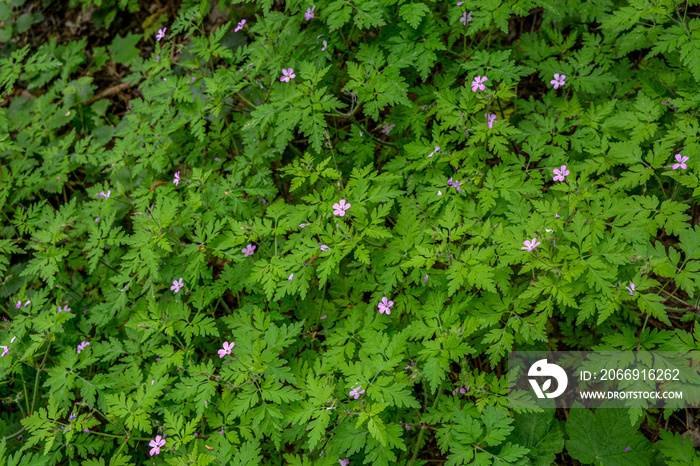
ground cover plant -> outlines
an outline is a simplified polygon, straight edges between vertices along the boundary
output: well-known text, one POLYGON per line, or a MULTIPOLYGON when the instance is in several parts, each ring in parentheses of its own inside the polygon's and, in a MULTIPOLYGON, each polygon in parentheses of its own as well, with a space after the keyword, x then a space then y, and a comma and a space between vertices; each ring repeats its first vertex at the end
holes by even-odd
POLYGON ((413 0, 221 1, 11 0, 0 5, 0 211, 3 215, 0 242, 0 463, 10 465, 205 465, 506 464, 699 465, 697 409, 540 410, 508 408, 506 374, 509 350, 691 350, 699 347, 700 196, 700 2, 664 0, 487 0, 438 2, 413 0))

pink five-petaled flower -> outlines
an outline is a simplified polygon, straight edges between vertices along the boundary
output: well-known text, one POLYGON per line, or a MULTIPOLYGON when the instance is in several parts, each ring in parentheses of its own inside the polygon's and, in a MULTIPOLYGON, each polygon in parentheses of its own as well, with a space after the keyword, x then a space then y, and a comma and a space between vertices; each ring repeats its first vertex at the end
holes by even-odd
POLYGON ((349 209, 352 205, 348 203, 346 203, 345 199, 340 199, 339 203, 335 203, 333 206, 334 212, 333 210, 334 215, 341 216, 341 217, 345 216, 345 211, 349 209))
POLYGON ((676 159, 679 163, 674 164, 672 167, 673 171, 679 168, 683 169, 687 169, 687 166, 685 162, 689 160, 689 156, 681 156, 681 154, 676 154, 675 157, 676 159))
POLYGON ((240 21, 237 26, 234 30, 234 32, 237 32, 243 29, 244 24, 245 26, 246 20, 244 19, 240 21))
POLYGON ((173 182, 176 186, 179 186, 180 178, 180 171, 179 171, 175 173, 175 176, 173 182))
POLYGON ((159 41, 165 37, 165 33, 167 29, 168 28, 161 28, 163 29, 159 29, 157 34, 156 37, 157 41, 159 41))
POLYGON ((173 285, 170 289, 174 291, 176 293, 178 293, 181 288, 184 287, 183 280, 182 276, 179 280, 180 281, 176 280, 173 281, 173 285))
POLYGON ((537 238, 533 238, 532 241, 526 240, 524 242, 525 247, 521 247, 521 251, 522 250, 532 251, 535 248, 541 244, 541 243, 537 241, 537 238))
POLYGON ((311 20, 314 16, 315 5, 311 8, 307 8, 307 10, 304 16, 307 22, 311 20))
POLYGON ((554 75, 554 79, 550 81, 550 84, 552 84, 555 90, 559 87, 563 87, 565 84, 565 80, 566 76, 562 74, 562 75, 555 73, 554 75))
POLYGON ((465 12, 463 14, 459 21, 462 22, 465 26, 472 21, 472 12, 470 11, 469 13, 465 12))
POLYGON ((155 439, 150 441, 149 444, 150 447, 154 447, 150 450, 150 456, 152 456, 160 454, 160 449, 166 444, 166 440, 164 439, 160 436, 156 436, 156 438, 155 439))
POLYGON ((634 296, 635 286, 635 284, 631 282, 629 286, 626 286, 626 288, 629 292, 629 294, 630 296, 634 296))
POLYGON ((231 351, 235 344, 234 342, 230 342, 230 344, 227 340, 223 345, 223 349, 218 350, 219 357, 222 358, 226 355, 232 354, 231 353, 231 351))
POLYGON ((565 181, 566 176, 569 175, 570 172, 566 169, 566 165, 562 165, 561 168, 556 168, 552 171, 555 175, 553 179, 553 181, 561 181, 561 182, 565 181))
POLYGON ((387 297, 383 297, 381 301, 378 305, 379 310, 377 311, 380 313, 385 313, 388 315, 392 314, 391 313, 391 309, 390 309, 394 304, 394 302, 387 299, 387 297))
POLYGON ((84 341, 82 343, 78 345, 77 350, 78 354, 80 354, 82 350, 84 350, 89 344, 90 346, 90 342, 84 341))
POLYGON ((295 78, 296 75, 293 72, 293 68, 288 68, 290 69, 283 69, 282 72, 283 75, 280 79, 280 81, 289 82, 291 78, 295 78))
POLYGON ((247 257, 253 255, 255 250, 257 246, 250 244, 249 244, 241 251, 244 253, 244 257, 247 257))
POLYGON ((9 354, 9 350, 8 346, 0 346, 0 348, 3 348, 3 351, 1 355, 0 353, 0 357, 3 357, 9 354))
POLYGON ((487 81, 489 79, 486 77, 477 76, 471 84, 473 93, 478 91, 476 90, 485 90, 485 87, 483 83, 487 81))
POLYGON ((349 393, 349 396, 353 397, 355 399, 359 399, 359 396, 364 393, 365 393, 365 390, 361 390, 360 392, 361 385, 357 387, 352 389, 349 393))
POLYGON ((350 459, 348 458, 341 460, 339 458, 338 463, 342 466, 348 466, 350 462, 350 459))
POLYGON ((493 124, 496 120, 497 116, 494 114, 489 115, 487 112, 485 115, 486 119, 487 117, 487 122, 489 129, 492 129, 493 128, 493 124))
POLYGON ((395 124, 388 125, 384 124, 382 129, 382 133, 386 135, 389 135, 392 130, 394 129, 395 125, 395 124))

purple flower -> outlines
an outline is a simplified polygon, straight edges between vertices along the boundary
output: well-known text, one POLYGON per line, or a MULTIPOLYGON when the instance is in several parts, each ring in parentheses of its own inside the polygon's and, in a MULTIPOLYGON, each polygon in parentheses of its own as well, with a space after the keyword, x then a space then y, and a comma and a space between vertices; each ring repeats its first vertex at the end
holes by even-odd
POLYGON ((541 243, 537 241, 537 238, 533 238, 532 241, 527 240, 525 241, 524 242, 525 247, 521 247, 521 251, 522 250, 532 251, 535 248, 541 244, 541 243))
POLYGON ((61 306, 58 306, 58 312, 71 312, 71 308, 67 307, 69 306, 68 305, 64 306, 63 310, 62 311, 61 306))
POLYGON ((244 257, 247 257, 253 255, 255 250, 258 247, 249 243, 242 251, 244 253, 244 257))
POLYGON ((180 178, 180 171, 179 171, 175 173, 175 176, 173 182, 176 186, 179 186, 180 178))
POLYGON ((494 114, 489 115, 487 112, 485 115, 486 119, 487 117, 487 122, 489 129, 492 129, 493 125, 493 124, 496 120, 497 116, 494 114))
POLYGON ((438 196, 442 196, 443 195, 441 191, 439 190, 437 194, 438 196))
POLYGON ((330 248, 326 245, 321 245, 320 249, 324 252, 328 250, 330 248))
POLYGON ((24 307, 28 306, 31 302, 29 299, 28 301, 27 301, 24 303, 24 307))
POLYGON ((78 345, 77 350, 78 354, 80 354, 82 350, 84 350, 89 344, 90 346, 90 342, 84 341, 82 343, 78 345))
POLYGON ((288 281, 292 281, 294 276, 293 272, 292 275, 291 273, 288 279, 288 281))
POLYGON ((470 11, 469 13, 465 12, 463 14, 459 21, 465 25, 465 26, 472 21, 472 12, 470 11))
POLYGON ((160 454, 160 448, 164 446, 166 444, 166 440, 164 439, 160 436, 155 436, 157 437, 149 442, 149 446, 153 447, 150 451, 150 456, 152 456, 160 454))
POLYGON ((0 346, 0 348, 4 349, 3 350, 1 355, 0 353, 0 357, 3 357, 9 354, 9 350, 8 346, 0 346))
POLYGON ((357 386, 359 387, 354 388, 349 392, 349 396, 353 397, 355 399, 359 399, 359 396, 364 393, 365 393, 365 390, 363 390, 359 391, 361 387, 362 386, 357 386))
POLYGON ((483 83, 487 81, 489 79, 486 77, 477 76, 471 84, 473 93, 478 91, 476 90, 485 90, 485 87, 483 83))
POLYGON ((342 466, 348 466, 350 462, 349 458, 345 458, 347 459, 341 460, 339 458, 338 463, 342 466))
POLYGON ((111 195, 111 190, 108 190, 108 191, 105 195, 104 191, 102 191, 97 195, 100 196, 101 196, 107 199, 109 199, 111 195))
POLYGON ((629 292, 629 294, 630 296, 634 296, 635 286, 635 284, 631 282, 629 286, 626 286, 626 288, 629 292))
POLYGON ((323 45, 322 51, 325 51, 327 47, 327 45, 328 45, 326 40, 324 40, 322 41, 323 45))
POLYGON ((222 426, 221 432, 220 430, 219 435, 223 435, 224 433, 224 429, 222 426))
POLYGON ((293 68, 288 68, 290 69, 283 69, 282 72, 284 76, 280 78, 280 81, 289 82, 291 78, 295 78, 296 75, 293 72, 293 68))
POLYGON ((426 283, 428 282, 429 276, 426 274, 423 280, 425 284, 426 283))
POLYGON ((21 306, 21 301, 18 301, 16 305, 16 307, 18 310, 21 306))
POLYGON ((173 281, 173 285, 170 289, 174 291, 176 293, 178 293, 181 288, 184 287, 183 280, 182 276, 179 280, 180 281, 176 280, 173 281))
POLYGON ((306 227, 309 224, 305 223, 303 223, 299 225, 299 228, 303 228, 302 229, 306 227))
POLYGON ((628 445, 627 447, 625 447, 624 451, 627 452, 631 449, 630 448, 628 445))
POLYGON ((439 146, 435 146, 435 150, 428 155, 428 158, 431 158, 436 152, 440 151, 441 148, 439 146))
POLYGON ((69 417, 69 422, 71 422, 78 417, 76 414, 72 413, 69 417))
POLYGON ((234 32, 237 32, 243 29, 244 24, 245 26, 246 20, 244 19, 240 21, 237 26, 234 30, 234 32))
POLYGON ((409 425, 407 424, 404 425, 404 426, 406 430, 410 430, 411 429, 409 425))
POLYGON ((223 349, 218 350, 219 357, 222 358, 226 355, 230 355, 232 349, 235 345, 235 343, 226 341, 223 345, 223 349))
POLYGON ((672 167, 673 171, 679 168, 683 169, 687 169, 687 166, 685 162, 689 160, 689 156, 681 156, 681 154, 677 154, 676 153, 675 158, 679 163, 674 164, 672 167))
POLYGON ((95 220, 95 222, 99 222, 99 217, 96 217, 95 220))
POLYGON ((554 75, 554 79, 550 81, 550 84, 552 84, 555 90, 559 87, 563 87, 565 84, 565 80, 566 76, 562 74, 562 75, 555 73, 554 75))
POLYGON ((384 124, 382 130, 381 130, 383 134, 388 135, 389 135, 392 130, 394 129, 395 125, 395 124, 388 125, 384 124))
POLYGON ((566 165, 562 165, 560 169, 556 168, 552 171, 555 175, 553 179, 553 181, 565 181, 566 176, 569 175, 570 172, 566 169, 566 165))
POLYGON ((352 205, 348 203, 346 203, 345 199, 341 199, 338 203, 334 204, 333 206, 334 212, 333 210, 334 215, 341 216, 341 217, 345 216, 345 211, 349 209, 352 205))
POLYGON ((89 429, 86 428, 82 431, 86 434, 90 433, 89 432, 89 429))
POLYGON ((315 5, 311 8, 307 8, 307 10, 304 16, 307 22, 311 20, 314 16, 315 5))
POLYGON ((381 301, 378 305, 379 310, 377 311, 380 313, 385 313, 388 315, 392 314, 391 313, 391 309, 390 308, 394 305, 394 301, 388 301, 387 297, 383 297, 381 301))
POLYGON ((168 28, 161 28, 163 29, 159 29, 157 34, 156 37, 157 41, 159 41, 165 37, 165 33, 167 29, 168 28))

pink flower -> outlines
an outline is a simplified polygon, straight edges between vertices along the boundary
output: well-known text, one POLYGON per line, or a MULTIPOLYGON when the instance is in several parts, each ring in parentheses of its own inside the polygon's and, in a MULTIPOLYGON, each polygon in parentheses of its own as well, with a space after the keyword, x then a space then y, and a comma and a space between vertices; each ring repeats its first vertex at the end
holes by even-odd
POLYGON ((292 275, 291 273, 288 279, 288 281, 292 281, 294 276, 293 272, 292 275))
POLYGON ((321 316, 320 319, 327 319, 327 314, 325 314, 321 316))
POLYGON ((164 446, 166 444, 166 440, 164 439, 160 436, 155 436, 157 437, 149 442, 149 446, 153 447, 150 451, 150 456, 152 456, 160 454, 160 448, 164 446))
POLYGON ((430 158, 437 152, 441 150, 442 149, 438 146, 435 146, 435 150, 428 155, 428 158, 430 158))
POLYGON ((487 117, 487 122, 489 129, 492 129, 493 125, 493 124, 496 120, 497 116, 494 114, 489 115, 487 112, 485 115, 486 119, 487 117))
POLYGON ((177 172, 176 173, 173 182, 176 186, 179 186, 180 178, 180 171, 179 171, 177 172))
POLYGON ((111 190, 108 190, 107 194, 104 193, 104 191, 101 191, 98 196, 101 196, 107 199, 109 199, 111 195, 111 190))
POLYGON ((631 296, 634 296, 635 286, 635 284, 631 282, 630 281, 630 285, 625 288, 629 291, 629 295, 631 296))
POLYGON ((159 29, 157 34, 156 37, 157 41, 159 41, 165 37, 165 33, 167 29, 168 28, 161 28, 163 29, 159 29))
POLYGON ((689 160, 689 156, 681 156, 681 154, 677 154, 676 153, 675 158, 679 163, 673 165, 671 169, 675 170, 679 168, 683 169, 687 169, 687 166, 685 162, 689 160))
POLYGON ((18 301, 16 305, 16 307, 18 310, 21 306, 21 301, 18 301))
POLYGON ((571 173, 566 169, 566 165, 562 165, 560 169, 554 169, 553 172, 556 176, 553 179, 553 181, 561 181, 561 182, 565 181, 565 177, 571 173))
MULTIPOLYGON (((472 12, 470 11, 469 13, 465 12, 463 14, 459 21, 465 25, 465 26, 472 21, 472 12)), ((460 4, 461 3, 458 3, 458 7, 460 4)))
POLYGON ((389 135, 392 130, 394 129, 395 125, 395 124, 388 125, 384 124, 382 130, 381 130, 383 134, 388 135, 389 135))
POLYGON ((3 357, 9 354, 9 350, 8 346, 0 346, 0 348, 3 348, 3 351, 1 355, 0 353, 0 357, 3 357))
POLYGON ((321 245, 320 249, 322 250, 320 251, 324 251, 324 252, 328 250, 330 248, 326 245, 321 245))
POLYGON ((245 26, 246 20, 244 19, 240 21, 237 26, 234 30, 234 32, 237 32, 243 29, 244 24, 245 26))
POLYGON ((289 82, 291 78, 295 78, 296 75, 293 72, 293 68, 288 68, 290 69, 283 69, 282 72, 284 76, 280 78, 280 81, 289 82))
POLYGON ((349 209, 352 205, 348 203, 346 203, 345 199, 341 199, 338 203, 334 204, 333 206, 334 212, 333 210, 334 215, 341 216, 341 217, 345 216, 345 211, 349 209))
POLYGON ((247 257, 253 255, 255 250, 257 246, 250 244, 246 246, 242 251, 244 253, 244 257, 247 257))
POLYGON ((566 76, 562 74, 562 75, 555 73, 554 75, 554 79, 550 81, 550 84, 552 84, 555 90, 559 87, 563 87, 565 84, 565 80, 566 76))
POLYGON ((170 287, 170 289, 174 291, 176 293, 178 293, 181 288, 184 287, 183 280, 183 278, 180 278, 178 282, 178 280, 174 280, 173 282, 173 286, 170 287))
POLYGON ((426 283, 428 282, 429 276, 426 274, 423 280, 425 284, 426 283))
POLYGON ((522 250, 532 251, 535 248, 541 244, 541 243, 537 241, 537 238, 533 238, 532 241, 527 241, 529 240, 524 241, 524 243, 525 247, 521 247, 521 251, 522 250))
POLYGON ((95 217, 95 222, 99 222, 99 217, 97 217, 96 219, 95 217))
POLYGON ((387 316, 391 314, 391 310, 390 308, 394 305, 394 301, 388 301, 387 297, 383 297, 381 302, 378 305, 379 311, 377 312, 382 313, 386 312, 387 316))
POLYGON ((90 342, 84 341, 82 343, 78 345, 77 350, 78 354, 80 354, 82 350, 84 350, 89 344, 90 346, 90 342))
POLYGON ((338 463, 342 466, 348 466, 350 462, 349 458, 345 458, 347 459, 341 460, 339 458, 338 463))
POLYGON ((226 355, 230 355, 232 349, 235 345, 235 343, 226 341, 223 345, 223 349, 218 350, 219 357, 222 358, 226 355))
POLYGON ((354 397, 354 399, 359 399, 359 396, 364 393, 365 393, 365 390, 358 391, 360 390, 361 386, 357 386, 359 387, 354 388, 349 392, 349 396, 354 397))
POLYGON ((324 40, 322 41, 323 45, 322 51, 325 51, 327 47, 327 45, 328 45, 326 40, 324 40))
POLYGON ((476 90, 485 90, 485 86, 482 84, 488 80, 488 78, 486 77, 477 76, 471 84, 473 93, 478 91, 476 90))
POLYGON ((315 5, 311 8, 307 8, 307 10, 304 16, 307 22, 311 20, 314 16, 315 5))

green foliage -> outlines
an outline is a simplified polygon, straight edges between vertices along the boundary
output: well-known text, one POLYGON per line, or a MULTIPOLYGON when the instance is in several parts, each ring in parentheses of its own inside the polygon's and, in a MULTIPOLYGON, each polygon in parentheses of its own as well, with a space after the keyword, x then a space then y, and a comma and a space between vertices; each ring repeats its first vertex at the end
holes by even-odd
POLYGON ((30 1, 14 0, 0 6, 0 213, 0 351, 8 350, 0 359, 0 464, 171 465, 339 464, 422 464, 428 458, 450 464, 700 464, 700 456, 680 434, 692 429, 667 410, 573 409, 558 413, 508 405, 507 355, 512 350, 696 350, 700 342, 699 114, 700 102, 700 24, 694 2, 475 0, 462 3, 380 0, 331 0, 316 4, 254 0, 217 3, 186 1, 179 7, 151 10, 134 0, 74 0, 65 5, 47 0, 39 13, 30 1), (149 455, 157 435, 166 440, 158 454, 149 455), (563 164, 570 171, 563 182, 552 179, 563 164), (556 90, 550 82, 555 73, 567 78, 556 90), (529 252, 523 245, 534 238, 540 243, 529 252))

